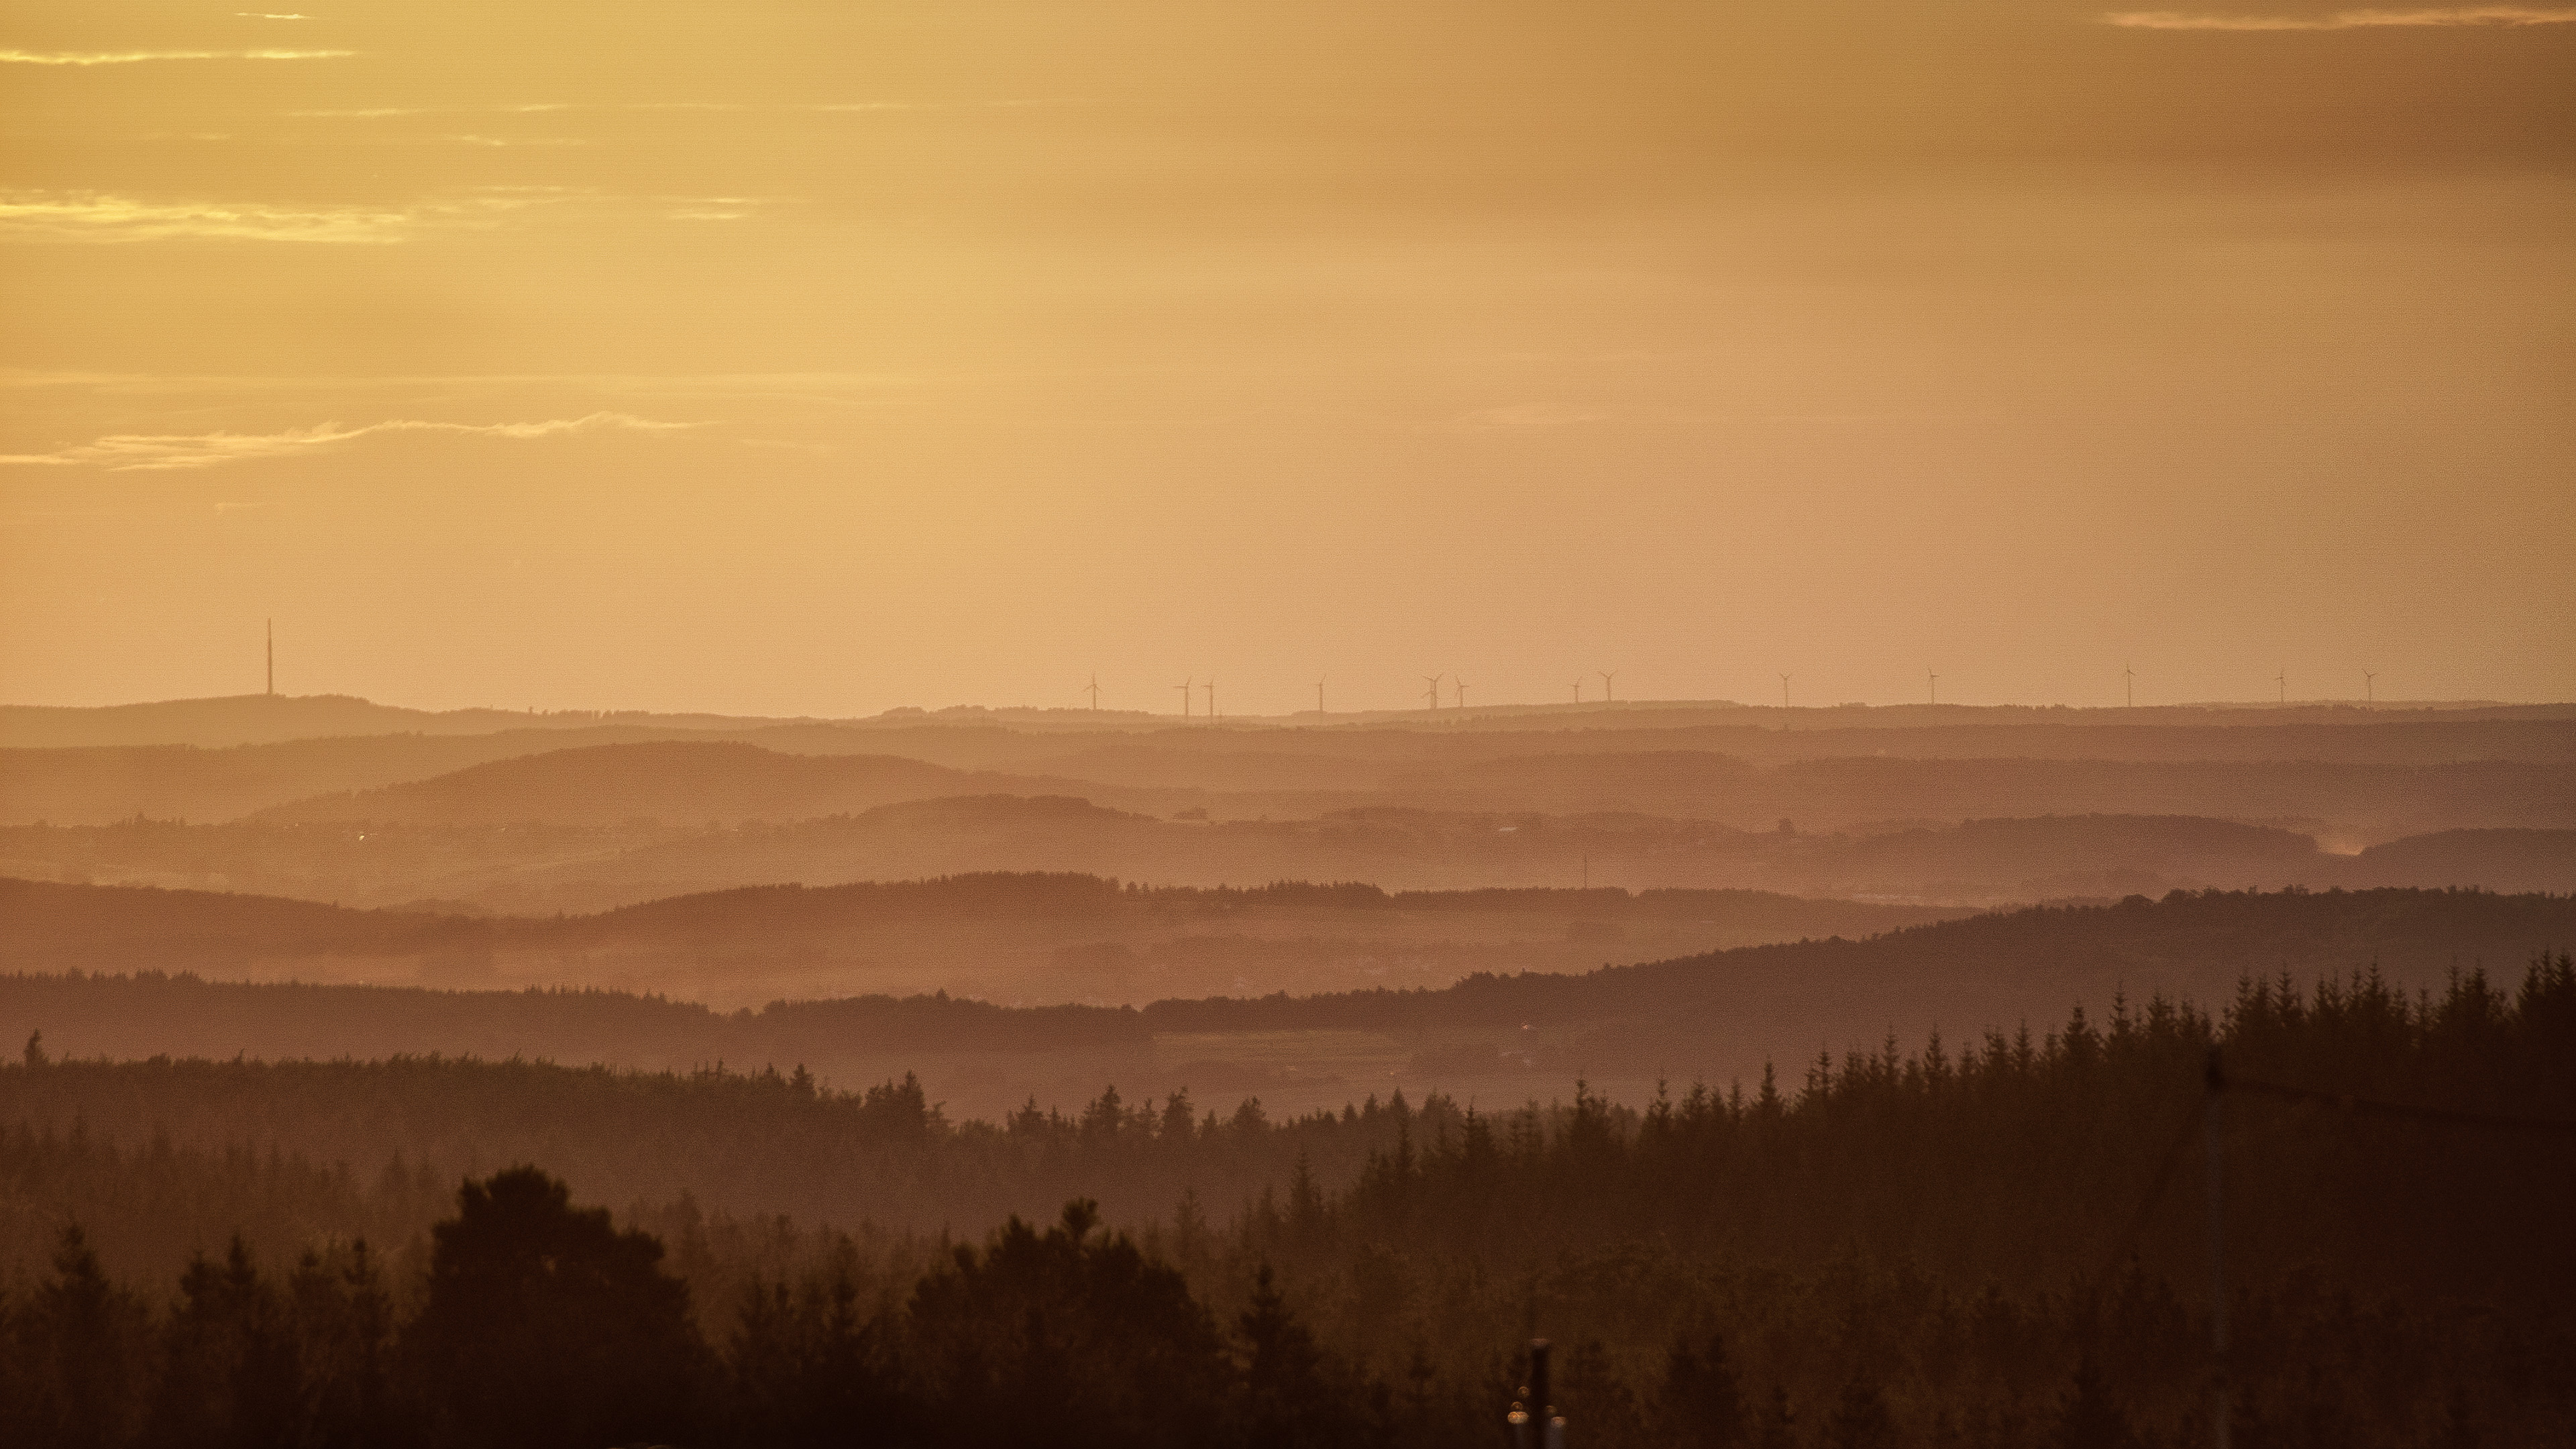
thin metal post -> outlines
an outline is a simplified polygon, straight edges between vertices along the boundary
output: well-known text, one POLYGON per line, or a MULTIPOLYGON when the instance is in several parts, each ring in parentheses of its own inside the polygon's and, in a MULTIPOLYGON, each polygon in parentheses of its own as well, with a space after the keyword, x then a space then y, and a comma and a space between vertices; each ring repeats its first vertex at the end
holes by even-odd
POLYGON ((2224 1253, 2223 1155, 2222 1107, 2226 1083, 2219 1049, 2213 1045, 2208 1055, 2206 1070, 2206 1099, 2208 1240, 2211 1281, 2211 1322, 2213 1365, 2213 1444, 2216 1449, 2231 1449, 2231 1392, 2229 1380, 2228 1297, 2224 1253))
POLYGON ((1549 1341, 1543 1338, 1533 1338, 1529 1345, 1529 1375, 1507 1417, 1515 1449, 1564 1449, 1564 1420, 1553 1412, 1549 1341))

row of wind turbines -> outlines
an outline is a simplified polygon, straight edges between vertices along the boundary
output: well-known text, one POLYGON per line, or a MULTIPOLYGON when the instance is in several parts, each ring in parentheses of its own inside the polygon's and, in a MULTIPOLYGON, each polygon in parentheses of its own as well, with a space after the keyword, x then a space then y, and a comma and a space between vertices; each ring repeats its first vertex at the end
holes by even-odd
MULTIPOLYGON (((1211 719, 1218 717, 1214 680, 1199 681, 1193 676, 1172 688, 1181 695, 1183 717, 1203 717, 1211 719), (1203 715, 1194 713, 1192 707, 1193 689, 1204 692, 1205 704, 1203 715)), ((1467 707, 1469 685, 1461 676, 1445 673, 1421 677, 1426 685, 1424 698, 1427 708, 1435 711, 1443 708, 1442 686, 1445 680, 1450 690, 1448 707, 1462 709, 1467 707)), ((1615 701, 1615 679, 1618 671, 1595 671, 1594 675, 1602 680, 1603 701, 1615 701)), ((1326 689, 1329 679, 1328 675, 1315 681, 1317 714, 1328 713, 1326 689)), ((1099 686, 1095 672, 1083 691, 1090 697, 1092 711, 1098 711, 1099 686)), ((1583 703, 1584 679, 1578 678, 1572 685, 1574 703, 1583 703)))
MULTIPOLYGON (((1182 717, 1218 718, 1216 682, 1212 677, 1202 682, 1193 676, 1172 688, 1181 695, 1182 717), (1204 714, 1193 710, 1193 691, 1204 693, 1204 714)), ((1453 672, 1421 677, 1426 685, 1424 699, 1428 710, 1442 709, 1442 686, 1448 683, 1452 708, 1466 709, 1469 684, 1453 672)), ((2136 670, 2125 663, 2121 673, 2124 686, 2124 706, 2134 710, 2136 670)), ((1618 671, 1592 671, 1602 682, 1601 702, 1616 702, 1615 681, 1618 671)), ((1317 715, 1328 713, 1326 695, 1329 674, 1315 681, 1317 715)), ((1091 711, 1098 712, 1100 689, 1096 672, 1082 691, 1089 697, 1091 711)), ((1782 708, 1792 708, 1790 688, 1794 673, 1779 673, 1782 708)), ((1937 706, 1939 674, 1926 668, 1927 702, 1937 706)), ((2287 705, 2287 672, 2284 664, 2275 675, 2279 705, 2287 705)), ((2379 671, 2364 670, 2365 703, 2375 703, 2375 682, 2379 671)), ((1585 677, 1572 681, 1572 703, 1584 703, 1585 677)))

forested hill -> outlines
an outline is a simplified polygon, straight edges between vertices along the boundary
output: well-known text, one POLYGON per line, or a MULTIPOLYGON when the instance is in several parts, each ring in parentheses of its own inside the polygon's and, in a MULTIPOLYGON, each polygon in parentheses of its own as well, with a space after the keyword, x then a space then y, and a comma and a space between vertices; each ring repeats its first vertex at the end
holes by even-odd
MULTIPOLYGON (((1395 1042, 1405 1082, 1506 1090, 1522 1072, 1550 1080, 1757 1077, 1763 1065, 1944 1030, 1954 1039, 2153 997, 2229 1000, 2243 978, 2342 979, 2373 972, 2408 994, 2480 965, 2501 973, 2576 944, 2576 897, 2455 891, 2184 893, 2099 907, 2021 909, 1852 939, 1833 936, 1569 974, 1477 974, 1448 989, 1158 1001, 1140 1010, 1025 1010, 962 1002, 900 1009, 892 997, 788 1003, 736 1014, 624 992, 426 991, 378 987, 217 985, 166 970, 291 955, 469 952, 499 943, 566 950, 650 934, 714 949, 754 929, 799 939, 855 914, 902 923, 1034 912, 1109 920, 1130 913, 1197 913, 1218 924, 1247 911, 1304 905, 1339 921, 1399 909, 1489 910, 1525 898, 1542 907, 1564 891, 1386 894, 1373 887, 1288 885, 1245 891, 1134 888, 1083 876, 962 878, 909 884, 730 892, 567 921, 477 921, 192 893, 0 882, 1 963, 28 974, 0 979, 0 1030, 48 1029, 60 1048, 86 1056, 363 1057, 436 1051, 648 1066, 803 1060, 835 1073, 958 1069, 932 1059, 959 1053, 1067 1053, 1065 1072, 1145 1085, 1214 1084, 1201 1046, 1148 1073, 1139 1056, 1151 1042, 1204 1033, 1343 1031, 1395 1042)), ((1721 893, 1629 893, 1594 891, 1601 915, 1719 908, 1721 893)), ((1756 897, 1753 907, 1805 905, 1756 897)))
POLYGON ((302 957, 395 958, 452 950, 576 950, 615 945, 678 945, 797 937, 900 922, 977 921, 1019 917, 1067 921, 1142 918, 1220 922, 1255 911, 1291 911, 1322 917, 1410 912, 1576 914, 1592 920, 1720 918, 1765 930, 1870 933, 1958 913, 1936 908, 1806 899, 1762 891, 1521 888, 1391 892, 1363 883, 1282 882, 1247 888, 1142 886, 1078 873, 971 873, 924 880, 746 887, 663 899, 591 915, 565 918, 478 917, 396 909, 360 910, 285 898, 151 887, 78 885, 0 878, 0 970, 217 971, 248 961, 291 961, 302 957))
POLYGON ((605 724, 693 730, 771 726, 785 721, 700 714, 660 714, 638 711, 525 711, 481 708, 435 711, 380 704, 354 696, 258 694, 95 707, 0 706, 0 746, 25 748, 184 744, 212 748, 296 740, 397 735, 468 736, 532 729, 564 730, 594 728, 605 724))
POLYGON ((2407 991, 2437 984, 2456 969, 2508 969, 2576 942, 2576 896, 2389 889, 2352 892, 2175 892, 2158 901, 2136 896, 2109 906, 2035 907, 1913 927, 1862 940, 1830 939, 1748 947, 1574 975, 1478 975, 1438 991, 1364 991, 1307 997, 1155 1003, 1145 1013, 1158 1031, 1324 1028, 1392 1030, 1630 1021, 1649 1038, 1687 1034, 1732 1020, 1843 999, 1886 1010, 1887 1024, 1949 1023, 1972 1031, 1994 1019, 1982 1014, 1988 1001, 2054 988, 2067 1003, 2106 1008, 2115 995, 2227 999, 2242 979, 2286 975, 2299 982, 2374 972, 2407 991))
POLYGON ((788 755, 740 742, 647 741, 548 752, 480 764, 446 775, 349 794, 319 796, 270 809, 257 818, 282 822, 395 820, 420 823, 500 825, 520 821, 607 825, 633 817, 685 820, 781 819, 857 811, 906 800, 990 791, 1019 783, 1018 777, 972 774, 892 755, 788 755))

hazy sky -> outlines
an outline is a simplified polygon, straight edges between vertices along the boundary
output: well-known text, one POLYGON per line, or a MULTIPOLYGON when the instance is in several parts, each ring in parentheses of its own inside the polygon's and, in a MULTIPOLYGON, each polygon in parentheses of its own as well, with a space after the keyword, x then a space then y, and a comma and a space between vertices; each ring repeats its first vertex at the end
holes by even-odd
POLYGON ((1230 710, 1300 708, 1326 673, 1336 706, 1400 707, 1434 670, 1466 678, 1472 704, 1570 698, 1577 674, 1618 669, 1621 696, 1775 699, 1785 670, 1800 702, 1943 700, 2112 703, 2132 662, 2141 701, 2295 696, 2475 697, 2576 698, 2576 7, 2117 11, 2030 0, 1954 4, 1047 0, 1043 3, 335 3, 294 15, 111 0, 17 0, 0 29, 0 700, 84 704, 256 690, 261 619, 278 619, 281 688, 410 703, 848 713, 907 703, 1069 704, 1096 669, 1107 705, 1171 710, 1181 678, 1214 676, 1230 710))

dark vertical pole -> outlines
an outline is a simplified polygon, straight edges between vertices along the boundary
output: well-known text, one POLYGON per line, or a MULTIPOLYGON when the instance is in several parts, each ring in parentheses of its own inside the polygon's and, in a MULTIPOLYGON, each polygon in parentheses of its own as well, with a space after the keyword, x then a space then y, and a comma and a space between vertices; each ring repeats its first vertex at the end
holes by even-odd
POLYGON ((2208 1238, 2211 1285, 2211 1321, 2213 1364, 2213 1444, 2216 1449, 2230 1449, 2231 1423, 2227 1314, 2228 1297, 2224 1255, 2223 1163, 2222 1108, 2225 1086, 2220 1050, 2213 1045, 2208 1055, 2206 1070, 2206 1098, 2208 1238))
POLYGON ((1550 1342, 1543 1338, 1533 1340, 1530 1346, 1531 1362, 1531 1395, 1529 1411, 1534 1431, 1532 1435, 1532 1449, 1548 1449, 1549 1429, 1554 1416, 1550 1378, 1550 1342))
POLYGON ((1553 1412, 1550 1366, 1550 1343, 1546 1338, 1532 1338, 1529 1343, 1529 1373, 1506 1420, 1511 1432, 1514 1449, 1563 1449, 1563 1420, 1553 1412))

